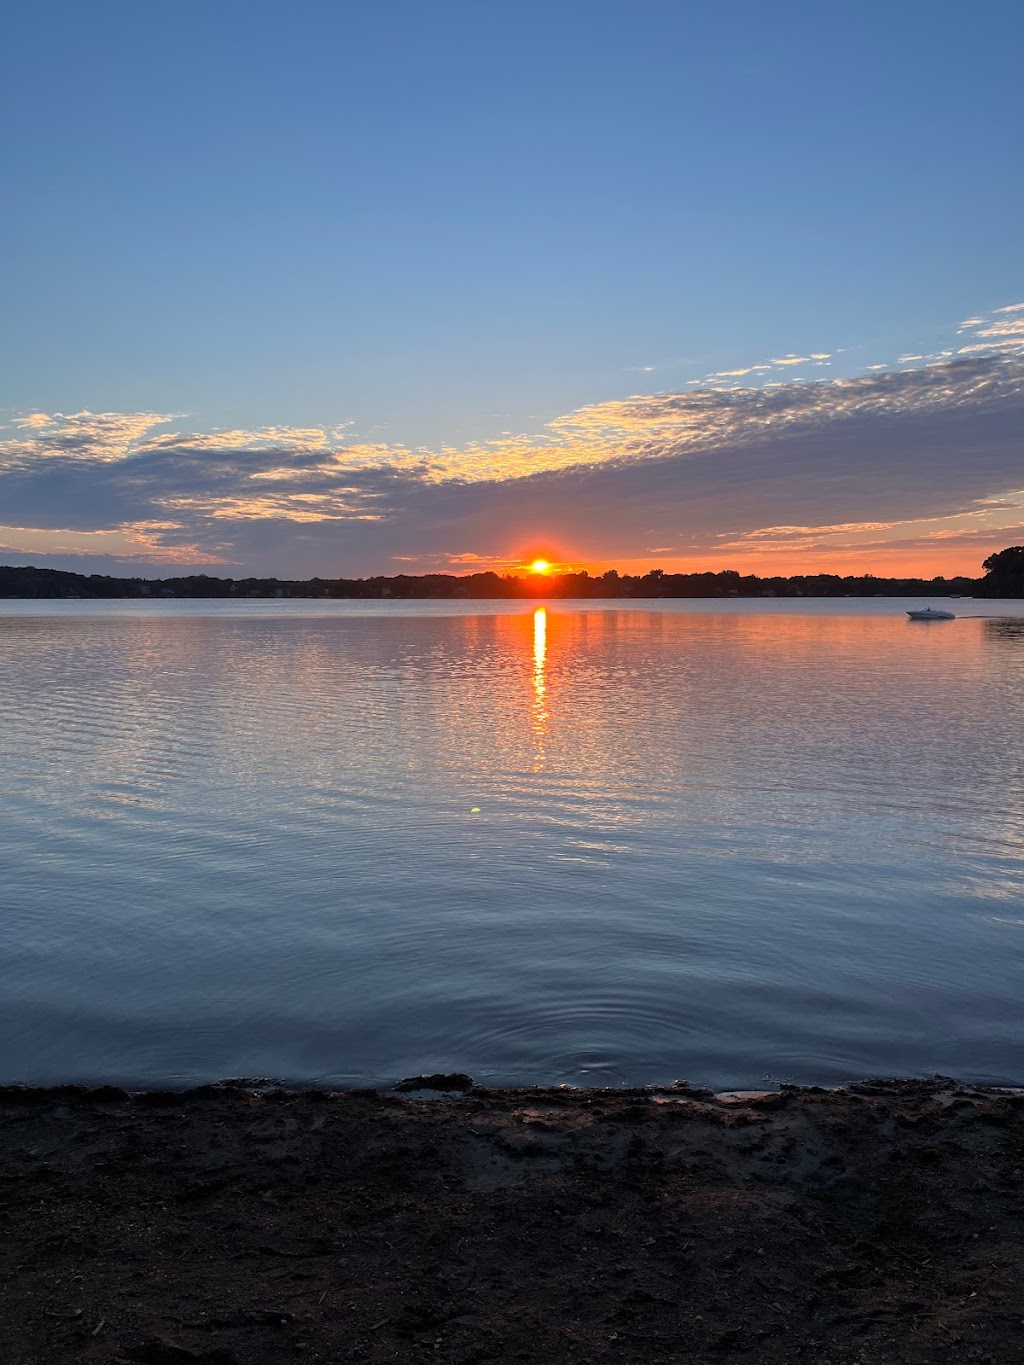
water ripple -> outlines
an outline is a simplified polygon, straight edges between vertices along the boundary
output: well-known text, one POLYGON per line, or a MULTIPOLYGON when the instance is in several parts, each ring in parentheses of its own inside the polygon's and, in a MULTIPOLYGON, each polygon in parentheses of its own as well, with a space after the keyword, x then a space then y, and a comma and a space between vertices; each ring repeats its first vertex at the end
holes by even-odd
POLYGON ((8 798, 0 831, 0 982, 5 1018, 0 1067, 3 1080, 105 1079, 142 1084, 252 1073, 365 1084, 419 1071, 462 1069, 498 1081, 762 1083, 767 1078, 829 1081, 874 1071, 940 1071, 1018 1079, 1024 939, 1014 910, 1024 903, 1024 634, 983 619, 956 621, 948 631, 910 631, 893 606, 841 604, 613 607, 398 606, 286 604, 259 612, 208 606, 75 603, 13 609, 0 618, 0 778, 8 798))

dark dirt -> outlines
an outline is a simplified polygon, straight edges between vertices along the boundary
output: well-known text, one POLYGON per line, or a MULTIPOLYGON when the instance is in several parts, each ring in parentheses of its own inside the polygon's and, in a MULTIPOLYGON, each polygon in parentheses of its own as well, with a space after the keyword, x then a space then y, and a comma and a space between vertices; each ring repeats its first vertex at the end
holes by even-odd
POLYGON ((840 1362, 1020 1362, 1024 1357, 1024 1095, 934 1082, 872 1082, 840 1091, 805 1089, 724 1098, 693 1089, 610 1091, 460 1089, 466 1078, 427 1077, 443 1095, 280 1091, 242 1082, 175 1095, 73 1088, 0 1090, 1 1365, 116 1362, 150 1365, 276 1365, 280 1362, 527 1361, 840 1362))

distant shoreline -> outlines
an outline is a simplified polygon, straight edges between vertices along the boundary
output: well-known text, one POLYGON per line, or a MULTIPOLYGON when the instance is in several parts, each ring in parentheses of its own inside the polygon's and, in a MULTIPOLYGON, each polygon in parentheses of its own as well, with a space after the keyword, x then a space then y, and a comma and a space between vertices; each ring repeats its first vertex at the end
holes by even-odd
POLYGON ((243 600, 251 598, 382 600, 411 600, 664 599, 834 598, 865 597, 1024 598, 1024 582, 1002 577, 927 579, 821 574, 763 577, 729 571, 670 575, 658 569, 641 576, 621 575, 612 569, 599 577, 583 573, 514 576, 483 573, 463 576, 439 574, 296 580, 269 578, 219 578, 203 574, 161 579, 122 578, 24 566, 0 566, 0 599, 20 600, 129 599, 243 600))

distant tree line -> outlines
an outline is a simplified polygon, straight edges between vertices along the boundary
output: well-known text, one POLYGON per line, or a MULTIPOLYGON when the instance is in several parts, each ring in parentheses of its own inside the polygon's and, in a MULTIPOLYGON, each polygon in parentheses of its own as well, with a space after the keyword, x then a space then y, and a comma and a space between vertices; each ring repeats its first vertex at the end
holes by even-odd
POLYGON ((221 578, 203 574, 157 579, 80 574, 47 568, 0 566, 0 597, 17 598, 347 598, 368 599, 665 598, 907 596, 941 596, 1024 597, 1024 546, 1013 546, 984 560, 985 577, 886 578, 869 575, 817 574, 763 577, 728 571, 674 574, 656 568, 641 576, 622 574, 613 569, 593 576, 585 572, 522 576, 484 572, 464 576, 441 574, 378 576, 357 579, 317 578, 299 581, 270 578, 221 578))

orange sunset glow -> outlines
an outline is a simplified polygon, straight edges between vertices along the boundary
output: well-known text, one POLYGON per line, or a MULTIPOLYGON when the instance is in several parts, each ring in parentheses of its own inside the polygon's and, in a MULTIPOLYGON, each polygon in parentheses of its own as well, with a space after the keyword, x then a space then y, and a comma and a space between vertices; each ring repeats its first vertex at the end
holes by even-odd
POLYGON ((825 572, 907 576, 976 575, 988 554, 1024 539, 1024 501, 1018 439, 1024 351, 1024 303, 973 320, 959 352, 908 371, 876 364, 861 376, 721 389, 722 376, 710 375, 691 391, 609 399, 565 413, 532 430, 432 449, 352 439, 341 429, 302 427, 168 431, 169 414, 141 412, 32 412, 0 421, 0 487, 6 478, 20 500, 0 526, 0 549, 57 566, 157 574, 160 567, 224 565, 225 576, 356 577, 388 573, 514 573, 545 579, 567 573, 735 571, 763 575, 825 572), (81 499, 73 511, 59 497, 72 458, 81 499), (974 354, 998 343, 1002 352, 974 354))

